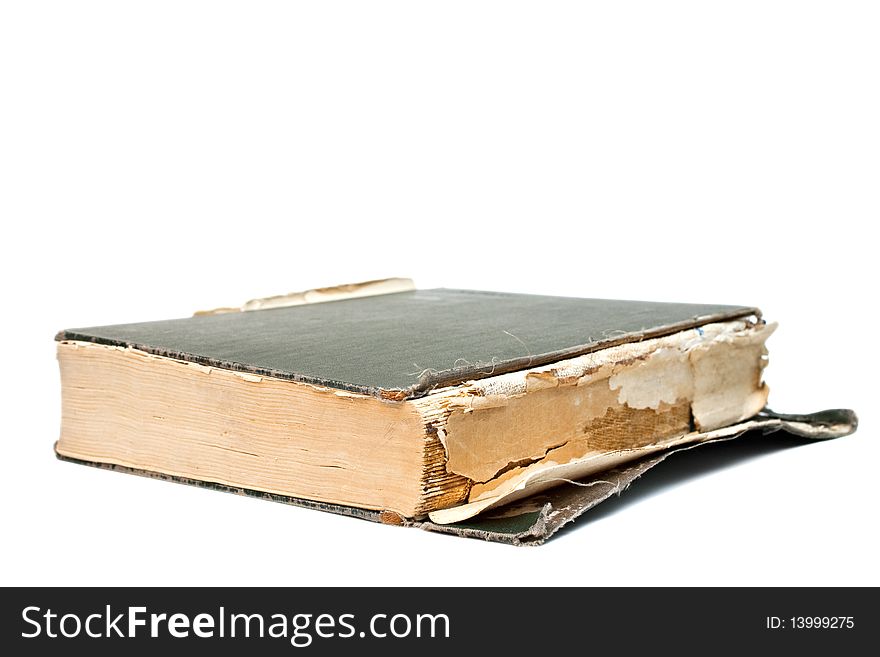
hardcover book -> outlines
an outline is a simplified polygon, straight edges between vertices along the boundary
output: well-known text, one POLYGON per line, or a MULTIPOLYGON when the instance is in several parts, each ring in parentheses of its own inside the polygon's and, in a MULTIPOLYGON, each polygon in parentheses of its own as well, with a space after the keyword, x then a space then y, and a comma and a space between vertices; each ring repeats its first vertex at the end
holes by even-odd
POLYGON ((55 452, 64 459, 244 493, 381 521, 517 543, 541 542, 566 522, 620 489, 674 451, 756 430, 784 430, 810 438, 834 437, 854 431, 856 419, 850 411, 831 411, 810 416, 784 416, 765 410, 768 388, 762 377, 767 360, 766 341, 775 329, 755 307, 585 299, 445 289, 416 290, 407 279, 391 279, 258 300, 181 319, 63 330, 56 336, 62 383, 62 428, 55 452))

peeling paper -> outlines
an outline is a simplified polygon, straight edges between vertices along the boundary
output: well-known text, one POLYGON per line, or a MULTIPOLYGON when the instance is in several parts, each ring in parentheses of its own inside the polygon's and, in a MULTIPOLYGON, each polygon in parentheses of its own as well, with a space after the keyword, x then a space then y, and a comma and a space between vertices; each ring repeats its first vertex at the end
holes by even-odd
MULTIPOLYGON (((563 483, 569 483, 616 467, 622 464, 673 448, 730 436, 762 426, 763 422, 755 420, 707 432, 694 432, 664 443, 637 449, 620 451, 610 454, 594 455, 565 464, 550 463, 518 477, 513 478, 495 490, 493 494, 463 505, 431 512, 428 516, 432 522, 443 525, 462 521, 472 518, 482 512, 544 491, 563 483)), ((814 429, 805 423, 804 431, 806 435, 814 429)))
POLYGON ((677 351, 687 351, 717 340, 725 340, 730 336, 754 326, 760 328, 772 325, 753 325, 743 319, 709 324, 697 328, 684 330, 667 336, 618 345, 547 365, 467 382, 472 394, 484 397, 496 396, 513 397, 526 394, 531 389, 571 383, 582 385, 610 376, 611 370, 615 365, 640 359, 653 352, 665 349, 677 351), (557 382, 539 384, 539 380, 557 382))
POLYGON ((258 383, 264 380, 262 376, 241 372, 236 371, 232 373, 239 378, 246 381, 251 382, 258 383))
POLYGON ((619 430, 623 423, 636 421, 658 441, 689 432, 692 409, 697 430, 706 431, 741 420, 758 412, 766 403, 767 387, 761 385, 763 343, 775 327, 740 320, 713 324, 667 336, 605 349, 561 362, 471 382, 434 393, 416 405, 443 405, 447 412, 435 427, 443 429, 448 471, 470 479, 477 484, 487 483, 512 469, 549 457, 584 457, 589 452, 631 447, 619 430), (584 442, 592 434, 594 427, 603 434, 592 447, 584 442), (566 453, 548 454, 550 450, 569 444, 566 453), (610 432, 615 426, 620 437, 616 444, 610 432), (717 389, 727 389, 727 396, 715 394, 717 389), (650 413, 635 417, 642 410, 656 412, 656 417, 650 413))
POLYGON ((845 409, 833 409, 810 414, 788 415, 764 409, 759 415, 747 422, 715 431, 712 437, 700 442, 667 449, 652 455, 579 480, 573 480, 543 493, 532 495, 459 524, 439 524, 429 521, 411 521, 410 525, 425 530, 522 546, 542 544, 567 524, 612 496, 622 494, 633 482, 674 453, 734 439, 741 435, 770 434, 778 431, 810 440, 826 440, 848 435, 856 430, 859 420, 853 411, 845 409))
POLYGON ((689 360, 683 356, 684 350, 668 348, 659 348, 637 367, 628 367, 609 378, 609 389, 618 391, 617 402, 638 409, 657 409, 662 402, 673 404, 680 399, 692 399, 694 392, 694 378, 689 360))
POLYGON ((720 352, 710 352, 705 345, 696 346, 689 351, 689 360, 694 372, 694 394, 692 404, 692 411, 696 428, 702 430, 711 430, 754 415, 765 406, 770 389, 761 382, 762 372, 767 363, 765 341, 776 329, 776 323, 761 326, 750 332, 720 336, 719 340, 729 345, 730 349, 720 352))

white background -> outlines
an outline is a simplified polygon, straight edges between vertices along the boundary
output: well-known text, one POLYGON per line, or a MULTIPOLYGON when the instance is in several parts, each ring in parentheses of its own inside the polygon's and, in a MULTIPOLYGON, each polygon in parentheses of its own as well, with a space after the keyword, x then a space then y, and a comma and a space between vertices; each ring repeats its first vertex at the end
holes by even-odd
POLYGON ((0 9, 0 215, 3 227, 2 304, 2 584, 797 584, 879 584, 877 555, 877 244, 873 229, 880 215, 880 22, 875 2, 553 2, 325 2, 9 2, 0 9), (859 410, 863 427, 850 438, 730 459, 660 467, 604 511, 540 548, 517 548, 402 529, 58 462, 51 449, 59 428, 59 385, 52 336, 61 328, 173 317, 258 296, 394 275, 413 276, 421 287, 457 287, 580 296, 752 304, 781 325, 770 344, 771 407, 793 412, 845 406, 859 410))

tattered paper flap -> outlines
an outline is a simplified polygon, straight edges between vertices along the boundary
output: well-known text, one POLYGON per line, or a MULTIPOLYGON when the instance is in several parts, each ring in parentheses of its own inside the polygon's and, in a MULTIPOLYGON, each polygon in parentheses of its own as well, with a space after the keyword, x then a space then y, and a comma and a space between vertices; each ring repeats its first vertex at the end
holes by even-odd
POLYGON ((442 525, 428 521, 410 523, 422 529, 519 545, 537 545, 543 543, 565 525, 614 495, 619 495, 646 472, 676 452, 689 450, 700 446, 734 439, 749 433, 770 434, 779 431, 801 438, 819 440, 840 437, 854 432, 857 426, 857 417, 853 411, 842 409, 829 410, 806 415, 786 415, 766 409, 753 419, 713 432, 711 437, 701 442, 671 449, 590 477, 584 480, 567 482, 553 489, 484 513, 470 520, 454 524, 442 525))

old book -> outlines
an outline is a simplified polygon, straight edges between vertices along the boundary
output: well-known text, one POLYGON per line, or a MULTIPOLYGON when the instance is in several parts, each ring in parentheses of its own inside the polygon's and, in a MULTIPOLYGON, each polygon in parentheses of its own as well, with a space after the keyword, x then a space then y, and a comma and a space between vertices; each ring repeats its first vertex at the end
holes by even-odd
POLYGON ((569 482, 586 478, 724 434, 725 428, 759 420, 769 392, 761 377, 766 363, 765 341, 774 329, 754 307, 583 299, 443 289, 417 290, 403 278, 252 301, 240 308, 215 310, 184 319, 63 330, 56 336, 62 383, 62 430, 55 449, 62 458, 323 505, 331 509, 363 509, 395 522, 457 523, 569 482))

